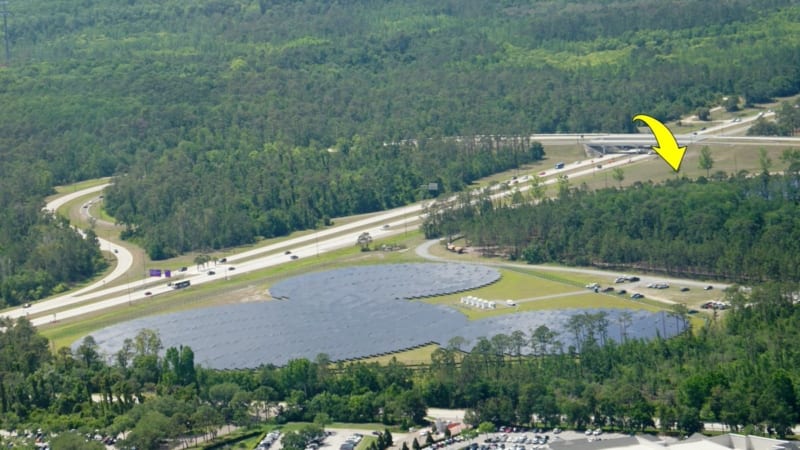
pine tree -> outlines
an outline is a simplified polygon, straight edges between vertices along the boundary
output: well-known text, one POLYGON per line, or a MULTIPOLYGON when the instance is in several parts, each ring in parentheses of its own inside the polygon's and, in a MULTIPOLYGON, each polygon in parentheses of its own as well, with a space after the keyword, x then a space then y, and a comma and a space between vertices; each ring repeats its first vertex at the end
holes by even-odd
POLYGON ((385 428, 384 433, 383 431, 383 436, 386 448, 391 447, 393 444, 393 438, 391 433, 388 428, 385 428))

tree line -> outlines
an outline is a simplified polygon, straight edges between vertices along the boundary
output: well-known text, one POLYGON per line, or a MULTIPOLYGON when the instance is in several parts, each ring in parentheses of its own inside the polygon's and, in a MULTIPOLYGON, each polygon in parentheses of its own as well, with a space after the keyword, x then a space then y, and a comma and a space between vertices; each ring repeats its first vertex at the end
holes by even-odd
POLYGON ((557 262, 573 265, 593 265, 601 267, 635 268, 672 274, 690 274, 753 282, 767 280, 800 281, 797 216, 800 212, 800 165, 795 151, 788 150, 783 154, 789 168, 783 175, 769 175, 769 159, 763 161, 767 166, 761 173, 751 176, 745 172, 711 181, 703 177, 695 181, 684 179, 671 180, 659 185, 638 182, 628 189, 607 188, 592 192, 569 184, 569 180, 561 180, 558 199, 535 198, 543 193, 535 187, 529 195, 515 194, 511 202, 492 202, 486 192, 472 202, 464 200, 452 206, 432 206, 422 227, 428 237, 462 235, 469 243, 485 252, 531 263, 557 262))
MULTIPOLYGON (((748 291, 735 287, 724 293, 733 308, 708 319, 705 325, 670 339, 635 340, 624 333, 610 340, 604 333, 609 320, 601 314, 575 314, 564 332, 576 337, 574 345, 564 346, 565 337, 545 326, 480 338, 471 343, 457 336, 433 352, 429 366, 413 370, 394 360, 385 365, 361 362, 332 362, 323 354, 314 360, 294 359, 282 367, 267 366, 244 370, 209 370, 195 363, 191 347, 162 349, 158 334, 144 329, 113 355, 102 355, 90 336, 73 350, 65 347, 51 354, 47 340, 38 335, 27 320, 3 320, 0 337, 0 425, 5 429, 40 427, 48 432, 98 430, 113 436, 123 431, 129 432, 119 448, 156 449, 161 441, 195 435, 213 436, 224 423, 248 426, 269 421, 277 425, 292 421, 305 421, 322 426, 333 421, 382 424, 404 427, 424 423, 426 407, 467 408, 467 423, 582 428, 597 426, 630 431, 659 431, 689 433, 701 430, 705 421, 722 422, 733 431, 784 436, 800 418, 797 396, 800 353, 792 343, 800 337, 794 324, 800 317, 796 283, 766 283, 748 291)), ((676 320, 686 320, 691 311, 678 307, 669 313, 676 320)), ((316 435, 313 427, 288 441, 316 435)))
POLYGON ((84 236, 70 226, 67 220, 42 211, 40 202, 28 196, 22 203, 2 194, 8 186, 0 182, 0 207, 4 212, 0 217, 0 308, 14 306, 66 291, 76 284, 94 275, 108 266, 100 251, 96 236, 92 230, 88 230, 84 236))

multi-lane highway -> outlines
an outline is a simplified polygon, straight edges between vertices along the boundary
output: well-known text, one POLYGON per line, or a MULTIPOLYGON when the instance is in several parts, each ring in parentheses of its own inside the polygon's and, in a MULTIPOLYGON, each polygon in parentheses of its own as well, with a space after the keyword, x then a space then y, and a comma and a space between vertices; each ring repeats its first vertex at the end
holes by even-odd
MULTIPOLYGON (((352 222, 228 256, 226 263, 213 267, 213 275, 206 269, 191 267, 174 279, 188 280, 194 285, 224 280, 246 273, 293 262, 295 258, 304 259, 334 250, 354 246, 360 234, 368 231, 374 239, 400 234, 419 221, 424 211, 425 203, 418 203, 367 216, 352 222)), ((2 314, 8 317, 32 316, 32 324, 37 326, 54 321, 72 318, 174 291, 165 279, 143 279, 109 288, 103 287, 112 280, 125 276, 132 266, 133 257, 126 248, 100 239, 101 248, 112 253, 118 260, 116 268, 101 280, 74 292, 38 302, 27 308, 12 309, 2 314)), ((597 163, 602 160, 602 171, 654 157, 650 155, 609 155, 601 160, 588 159, 567 165, 562 169, 549 169, 539 174, 543 184, 557 183, 557 175, 566 175, 572 180, 595 173, 597 163)), ((547 143, 608 143, 646 146, 656 144, 652 135, 634 134, 564 134, 558 135, 533 135, 531 139, 547 143)), ((737 122, 727 122, 688 136, 676 136, 681 145, 708 139, 719 139, 718 133, 748 125, 757 118, 747 118, 737 122)), ((70 201, 102 191, 108 184, 103 184, 63 196, 49 203, 46 208, 54 212, 70 201)), ((530 176, 524 176, 510 182, 512 189, 498 191, 492 195, 496 198, 510 194, 516 190, 524 191, 530 188, 530 176)), ((726 141, 753 143, 761 140, 751 137, 725 136, 726 141)), ((780 141, 800 145, 800 137, 780 141)))
MULTIPOLYGON (((353 222, 228 256, 226 263, 211 268, 212 275, 208 268, 189 267, 185 272, 176 272, 174 280, 189 280, 192 286, 232 278, 250 272, 293 262, 292 257, 306 258, 354 245, 360 233, 367 232, 375 239, 402 233, 420 220, 425 204, 418 203, 365 217, 353 222)), ((9 317, 31 316, 35 326, 76 317, 174 291, 166 279, 139 279, 135 281, 107 288, 103 287, 112 280, 124 276, 132 264, 132 254, 122 247, 103 240, 100 247, 116 256, 119 261, 114 271, 102 279, 78 291, 35 303, 30 308, 16 308, 3 313, 9 317)), ((549 169, 540 175, 545 185, 558 181, 553 175, 566 174, 573 178, 590 174, 596 169, 593 161, 589 159, 568 165, 563 170, 549 169)), ((99 192, 107 185, 101 185, 70 194, 48 204, 47 209, 54 211, 72 200, 99 192)), ((603 160, 607 168, 652 156, 640 155, 632 157, 627 156, 608 157, 603 160)), ((521 177, 516 188, 522 191, 529 189, 528 177, 521 177)), ((492 194, 495 199, 509 194, 512 190, 492 194)))

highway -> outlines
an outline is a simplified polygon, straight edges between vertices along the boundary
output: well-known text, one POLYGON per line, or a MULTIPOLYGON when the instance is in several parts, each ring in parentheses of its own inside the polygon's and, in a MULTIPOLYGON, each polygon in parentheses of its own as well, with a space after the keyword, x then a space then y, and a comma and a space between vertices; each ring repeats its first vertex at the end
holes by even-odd
MULTIPOLYGON (((227 262, 210 268, 216 273, 210 276, 207 269, 189 268, 183 273, 177 273, 175 279, 189 280, 193 286, 211 282, 218 282, 250 272, 293 262, 292 256, 302 259, 356 245, 358 235, 368 231, 374 240, 403 233, 409 225, 415 225, 422 217, 427 201, 373 214, 365 218, 258 248, 227 256, 227 262)), ((11 309, 2 314, 7 317, 34 316, 32 323, 36 326, 76 317, 174 291, 165 278, 150 278, 107 288, 102 287, 108 283, 127 274, 132 266, 133 255, 123 247, 101 239, 100 248, 114 255, 119 260, 114 270, 102 279, 74 292, 34 303, 31 307, 11 309)), ((636 155, 608 155, 601 159, 588 159, 567 165, 562 169, 549 169, 538 174, 544 185, 558 182, 558 175, 567 175, 570 180, 593 174, 598 170, 606 170, 654 157, 652 154, 636 155), (602 164, 602 169, 596 169, 597 164, 602 164)), ((532 135, 531 139, 547 143, 609 143, 647 146, 656 144, 653 136, 641 134, 560 134, 556 135, 532 135)), ((800 145, 800 138, 762 138, 716 135, 731 128, 745 127, 757 118, 747 118, 737 122, 727 122, 688 136, 676 136, 680 145, 709 139, 723 139, 727 142, 749 143, 766 141, 800 145)), ((54 212, 70 201, 102 191, 108 183, 65 195, 48 203, 46 209, 54 212)), ((509 189, 500 190, 498 185, 492 198, 498 198, 529 189, 531 176, 525 175, 516 180, 508 180, 509 189)))
MULTIPOLYGON (((88 292, 96 291, 112 281, 125 275, 131 268, 133 264, 133 255, 125 248, 102 238, 98 238, 100 249, 115 255, 117 262, 115 268, 103 278, 80 289, 46 300, 34 303, 28 308, 17 308, 4 312, 3 316, 13 318, 44 313, 49 311, 96 298, 111 290, 100 291, 89 295, 88 292)), ((98 193, 110 185, 106 183, 100 185, 74 192, 57 198, 49 202, 44 209, 53 214, 66 204, 77 199, 93 193, 98 193)))
MULTIPOLYGON (((205 269, 192 266, 184 273, 176 272, 174 280, 189 280, 193 286, 228 279, 247 273, 292 262, 292 256, 307 258, 335 250, 355 246, 359 234, 369 232, 373 240, 399 234, 420 220, 427 201, 379 213, 359 220, 254 249, 228 256, 226 263, 205 269), (214 274, 210 276, 208 270, 213 270, 214 274), (292 254, 284 254, 288 249, 292 254)), ((132 255, 127 249, 103 240, 100 247, 118 258, 118 263, 114 271, 100 280, 75 292, 34 303, 30 308, 16 308, 3 313, 7 317, 35 316, 31 321, 36 326, 76 317, 174 291, 165 278, 149 278, 107 288, 102 287, 113 280, 124 276, 132 265, 132 255), (74 304, 73 308, 63 309, 74 304)), ((592 174, 596 170, 594 160, 583 160, 569 165, 562 170, 548 169, 540 176, 544 185, 558 181, 553 175, 567 174, 571 178, 592 174)), ((48 203, 47 210, 54 211, 73 200, 101 191, 107 184, 72 193, 48 203)), ((621 156, 616 158, 608 157, 602 159, 604 167, 608 168, 651 157, 651 155, 621 156)), ((516 189, 523 191, 529 189, 528 177, 524 176, 516 181, 524 186, 492 194, 492 199, 509 195, 516 189)))

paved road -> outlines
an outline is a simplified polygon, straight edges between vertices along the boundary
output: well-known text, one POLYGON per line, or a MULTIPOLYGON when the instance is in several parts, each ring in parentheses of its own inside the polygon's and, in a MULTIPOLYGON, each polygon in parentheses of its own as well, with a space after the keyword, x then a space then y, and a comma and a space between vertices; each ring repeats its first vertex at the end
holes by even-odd
MULTIPOLYGON (((106 284, 125 275, 133 265, 133 256, 128 250, 105 239, 98 238, 100 249, 113 255, 117 260, 116 266, 109 274, 93 283, 70 293, 32 304, 30 308, 17 308, 6 311, 2 315, 11 318, 16 318, 24 316, 45 313, 52 310, 77 303, 83 302, 106 294, 110 291, 102 289, 106 284), (99 291, 92 294, 86 294, 93 291, 99 291)), ((109 184, 107 183, 71 193, 48 202, 44 209, 55 215, 59 208, 74 200, 104 190, 109 184)))
MULTIPOLYGON (((414 224, 422 218, 426 203, 422 202, 371 215, 351 223, 330 228, 237 254, 228 256, 228 264, 218 267, 213 276, 193 267, 182 275, 194 285, 223 280, 249 272, 292 262, 291 255, 283 254, 287 249, 300 258, 308 258, 330 251, 355 245, 358 236, 363 232, 369 232, 374 239, 400 234, 406 229, 407 225, 414 224)), ((131 302, 148 298, 145 292, 155 295, 163 294, 173 290, 162 280, 141 280, 111 288, 102 289, 103 285, 126 275, 132 265, 133 258, 129 251, 106 240, 100 240, 101 248, 114 254, 118 259, 117 267, 107 276, 92 285, 66 295, 38 302, 28 309, 16 308, 2 314, 8 317, 19 317, 25 315, 42 315, 31 321, 37 326, 48 323, 56 319, 61 320, 75 317, 131 302), (56 309, 92 300, 99 301, 58 312, 55 316, 45 314, 56 309)), ((567 175, 570 180, 595 173, 597 162, 602 161, 602 171, 654 157, 650 155, 610 155, 600 160, 589 159, 568 165, 563 169, 548 169, 539 175, 545 185, 558 182, 556 175, 567 175)), ((565 134, 561 135, 532 135, 532 139, 549 143, 568 143, 617 140, 630 143, 646 142, 655 143, 651 135, 639 134, 565 134)), ((108 185, 104 184, 61 197, 49 203, 47 209, 54 211, 73 199, 99 192, 108 185)), ((757 120, 751 117, 736 123, 725 123, 692 135, 691 139, 699 140, 717 137, 713 134, 757 120)), ((523 191, 530 189, 530 176, 523 176, 509 189, 492 194, 493 199, 508 195, 516 190, 523 191)), ((548 266, 535 266, 540 270, 578 271, 599 276, 610 276, 610 272, 591 269, 563 268, 556 269, 548 266)), ((754 137, 725 137, 726 140, 741 142, 763 142, 754 137)), ((683 284, 699 286, 704 283, 681 280, 683 284)), ((781 141, 800 144, 800 137, 781 141)), ((774 138, 762 138, 771 142, 774 138)))
MULTIPOLYGON (((725 289, 731 285, 724 283, 703 281, 655 275, 640 275, 640 281, 632 283, 627 282, 618 286, 631 293, 636 292, 642 293, 647 298, 671 305, 678 303, 653 293, 658 291, 645 287, 651 283, 666 282, 673 286, 683 286, 699 288, 703 288, 711 284, 716 289, 725 289)), ((566 267, 546 265, 532 265, 498 261, 477 261, 473 262, 457 259, 461 263, 469 263, 507 267, 522 268, 532 270, 575 273, 597 277, 597 282, 603 285, 613 285, 616 278, 621 275, 621 271, 615 271, 575 267, 566 267)), ((439 240, 429 240, 414 249, 418 255, 426 259, 437 261, 451 261, 451 258, 444 258, 434 255, 430 251, 431 247, 439 244, 439 240)))
MULTIPOLYGON (((353 222, 244 252, 227 257, 227 263, 215 267, 213 276, 206 269, 190 268, 180 276, 195 285, 228 279, 242 274, 292 262, 292 255, 302 258, 313 257, 320 254, 354 245, 362 232, 367 231, 376 239, 404 233, 407 223, 416 223, 421 217, 425 204, 420 203, 378 213, 353 222), (284 254, 290 248, 291 255, 284 254)), ((106 241, 102 245, 106 250, 117 249, 118 267, 106 277, 90 286, 70 294, 38 302, 28 309, 19 308, 5 312, 7 317, 17 317, 29 314, 38 316, 31 320, 37 326, 76 317, 174 291, 165 280, 146 279, 102 289, 103 285, 111 280, 125 275, 125 268, 132 266, 132 255, 125 249, 106 241), (50 315, 46 313, 77 303, 85 303, 50 315)), ((557 174, 569 174, 570 178, 591 174, 595 169, 593 160, 585 160, 572 164, 562 170, 550 169, 541 175, 544 185, 556 182, 556 178, 546 179, 557 174)), ((100 191, 107 185, 103 185, 73 193, 50 203, 47 208, 54 211, 71 200, 100 191)), ((615 161, 609 158, 603 160, 608 168, 651 156, 639 155, 633 158, 621 157, 615 161)), ((492 198, 498 198, 512 194, 513 190, 494 193, 492 198)), ((531 188, 527 184, 518 189, 522 191, 531 188)), ((520 179, 522 183, 528 180, 520 179)))

